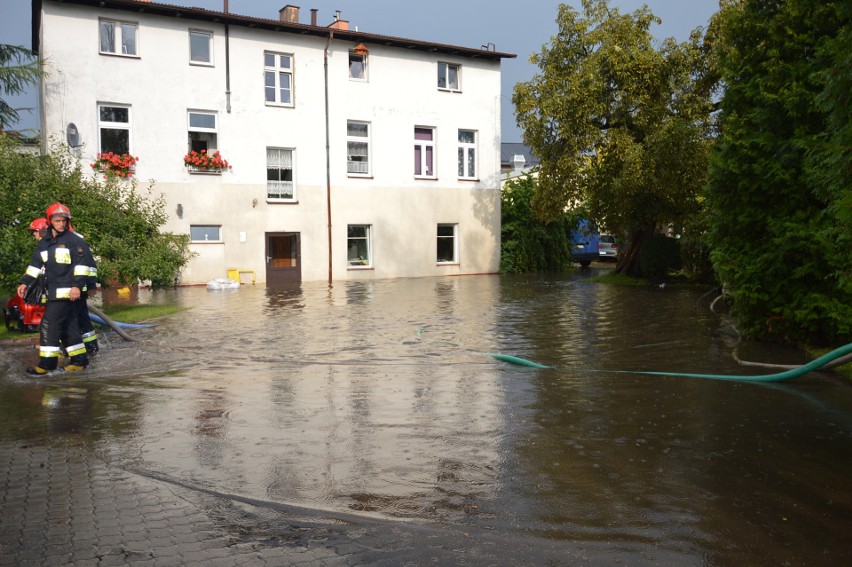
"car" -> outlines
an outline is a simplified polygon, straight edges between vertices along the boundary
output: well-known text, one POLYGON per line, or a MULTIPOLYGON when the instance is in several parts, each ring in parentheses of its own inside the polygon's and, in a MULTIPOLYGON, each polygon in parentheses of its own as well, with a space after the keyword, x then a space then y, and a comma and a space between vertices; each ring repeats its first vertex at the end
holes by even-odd
POLYGON ((611 235, 603 234, 599 236, 598 249, 600 259, 608 259, 610 258, 615 259, 617 256, 617 245, 615 237, 611 235))
POLYGON ((588 267, 592 261, 599 259, 598 244, 599 235, 590 221, 584 219, 580 219, 576 230, 572 231, 570 235, 571 257, 572 261, 578 263, 583 267, 588 267))

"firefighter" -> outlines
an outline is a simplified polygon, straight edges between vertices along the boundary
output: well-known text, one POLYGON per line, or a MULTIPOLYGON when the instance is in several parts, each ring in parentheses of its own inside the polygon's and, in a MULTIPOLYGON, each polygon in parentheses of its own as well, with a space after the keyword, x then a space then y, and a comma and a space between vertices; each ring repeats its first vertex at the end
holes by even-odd
POLYGON ((88 358, 79 327, 74 303, 81 300, 82 289, 86 287, 92 270, 96 269, 94 259, 85 240, 68 229, 71 215, 67 207, 60 203, 54 203, 45 211, 49 227, 44 237, 39 243, 25 274, 21 279, 16 293, 23 298, 28 285, 36 279, 44 267, 47 279, 48 299, 40 328, 39 365, 27 368, 27 373, 34 375, 43 375, 57 369, 61 342, 65 345, 70 359, 65 371, 81 371, 88 365, 88 358))
MULTIPOLYGON (((88 297, 93 297, 96 293, 97 272, 96 267, 92 266, 87 283, 87 286, 81 290, 81 300, 74 303, 78 324, 88 356, 93 356, 99 352, 99 346, 97 334, 92 324, 88 309, 87 302, 88 297)), ((28 228, 33 235, 36 241, 40 241, 44 236, 48 229, 48 221, 43 218, 33 219, 28 228)), ((69 220, 67 230, 71 232, 75 232, 69 220)), ((64 348, 60 351, 62 356, 65 356, 64 348)))
POLYGON ((40 241, 44 236, 48 229, 48 221, 44 218, 37 218, 32 221, 29 226, 28 229, 34 237, 35 241, 40 241))
MULTIPOLYGON (((95 356, 99 351, 99 346, 97 334, 93 326, 89 313, 87 301, 89 297, 94 297, 97 292, 96 281, 97 283, 97 272, 96 263, 94 259, 90 265, 89 274, 86 287, 81 289, 81 301, 74 302, 78 324, 88 356, 95 356)), ((83 238, 80 234, 75 231, 69 218, 67 230, 83 238)))

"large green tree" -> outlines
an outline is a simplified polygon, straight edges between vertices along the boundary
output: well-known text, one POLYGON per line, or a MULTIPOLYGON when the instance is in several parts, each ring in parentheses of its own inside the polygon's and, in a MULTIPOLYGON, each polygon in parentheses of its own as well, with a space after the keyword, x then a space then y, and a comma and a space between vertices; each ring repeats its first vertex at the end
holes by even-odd
POLYGON ((721 102, 720 137, 713 151, 707 195, 711 212, 709 238, 713 262, 719 277, 730 291, 737 323, 746 335, 758 338, 834 344, 852 340, 852 167, 852 114, 850 108, 852 45, 850 38, 850 2, 841 0, 728 0, 711 25, 717 30, 714 51, 725 89, 721 102))
POLYGON ((164 198, 153 194, 152 187, 142 190, 134 182, 111 176, 103 179, 81 171, 78 161, 56 144, 51 154, 41 155, 24 152, 17 141, 0 132, 0 289, 8 293, 13 290, 29 262, 34 246, 32 238, 26 229, 32 219, 44 217, 47 206, 57 201, 65 204, 71 209, 73 228, 84 236, 98 259, 98 269, 100 281, 133 284, 141 280, 156 286, 171 286, 191 256, 188 236, 159 232, 166 219, 164 198))
POLYGON ((19 121, 20 117, 20 109, 14 107, 7 101, 8 95, 15 95, 23 93, 26 87, 37 82, 40 71, 38 62, 34 57, 31 51, 23 47, 5 44, 0 44, 0 131, 7 129, 19 121))
POLYGON ((708 79, 704 44, 699 30, 694 31, 689 42, 678 43, 671 39, 657 43, 649 28, 660 20, 646 7, 625 15, 608 6, 607 0, 582 0, 582 14, 564 4, 559 7, 557 22, 560 31, 530 60, 541 69, 531 81, 517 84, 513 96, 518 125, 524 130, 524 140, 541 160, 539 183, 533 206, 539 219, 556 220, 566 209, 582 203, 595 221, 613 231, 627 235, 629 245, 616 270, 633 275, 639 274, 639 251, 661 222, 682 224, 701 210, 700 192, 706 180, 709 139, 711 131, 712 88, 715 83, 708 79))

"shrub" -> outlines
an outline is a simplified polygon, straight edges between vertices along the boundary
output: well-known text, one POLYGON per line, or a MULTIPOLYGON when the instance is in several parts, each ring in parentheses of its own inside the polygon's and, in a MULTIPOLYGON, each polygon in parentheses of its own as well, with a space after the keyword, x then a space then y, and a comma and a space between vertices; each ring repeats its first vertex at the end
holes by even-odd
POLYGON ((643 275, 650 277, 663 277, 674 271, 680 270, 682 266, 679 241, 677 239, 668 237, 660 233, 653 235, 640 251, 640 265, 643 275))

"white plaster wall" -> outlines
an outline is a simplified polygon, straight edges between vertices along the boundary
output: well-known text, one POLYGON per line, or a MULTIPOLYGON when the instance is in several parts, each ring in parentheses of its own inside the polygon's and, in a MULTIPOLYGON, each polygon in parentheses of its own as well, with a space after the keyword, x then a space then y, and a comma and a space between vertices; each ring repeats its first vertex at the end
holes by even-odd
MULTIPOLYGON (((201 283, 226 275, 228 268, 255 270, 260 282, 265 281, 265 232, 301 232, 302 280, 325 280, 328 276, 326 149, 326 117, 324 83, 324 39, 230 26, 230 113, 227 105, 224 26, 137 13, 75 7, 47 0, 43 4, 41 53, 49 73, 43 86, 44 132, 61 135, 69 121, 77 125, 85 143, 80 155, 87 165, 98 153, 97 104, 103 102, 131 105, 131 151, 140 158, 135 172, 142 187, 155 180, 155 191, 164 194, 170 218, 163 230, 188 234, 190 224, 221 224, 223 243, 192 244, 197 255, 182 274, 181 283, 201 283), (181 161, 187 150, 187 109, 218 112, 218 147, 234 169, 219 176, 189 174, 181 161), (291 53, 294 57, 294 108, 270 107, 263 102, 263 50, 291 53), (266 146, 296 148, 297 203, 266 202, 266 146), (98 16, 139 22, 138 58, 98 55, 98 16), (189 65, 188 29, 202 29, 214 32, 213 67, 189 65), (183 206, 183 219, 174 214, 178 203, 183 206)), ((353 44, 335 39, 329 43, 329 127, 333 278, 360 279, 497 272, 499 264, 500 74, 498 62, 369 45, 369 81, 361 82, 348 79, 348 51, 353 44), (346 174, 346 120, 368 121, 371 125, 371 178, 352 178, 346 174), (373 270, 346 269, 346 225, 369 224, 373 227, 373 270), (413 178, 413 130, 416 125, 436 128, 436 179, 413 178), (478 131, 478 180, 458 180, 456 173, 458 128, 478 131), (448 266, 435 265, 436 224, 459 224, 459 264, 448 266), (462 64, 461 94, 436 89, 436 61, 462 64)))

